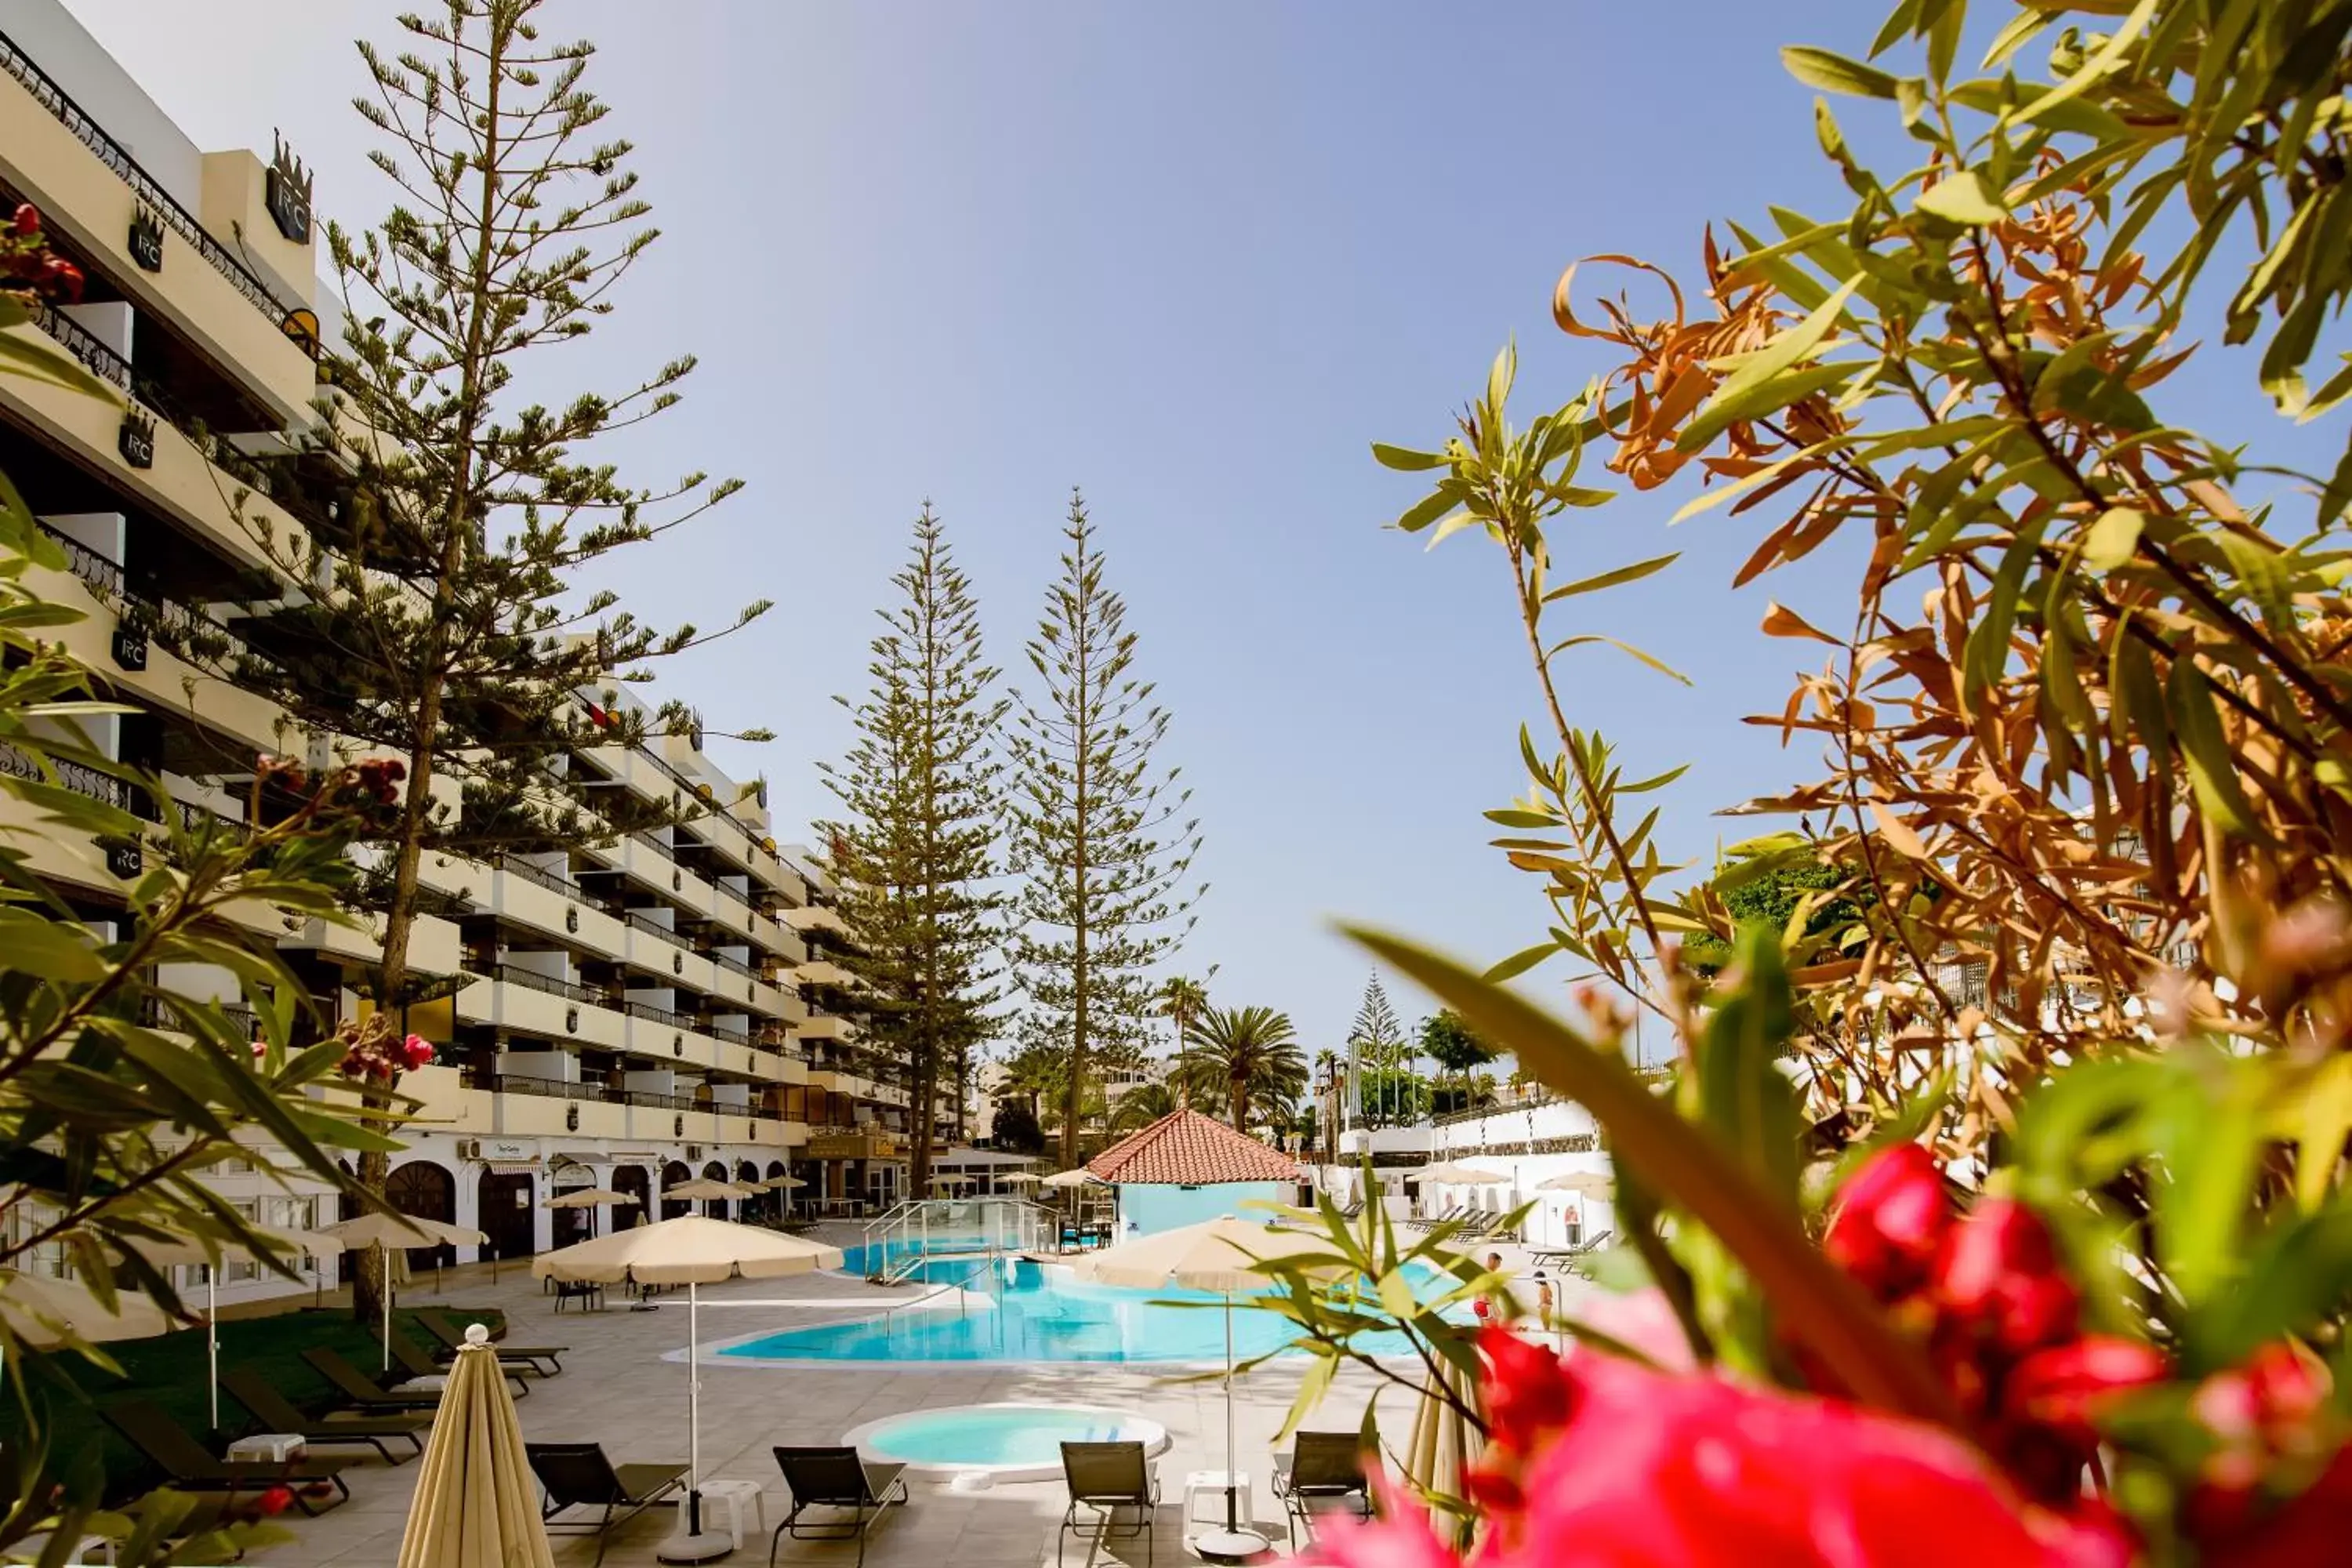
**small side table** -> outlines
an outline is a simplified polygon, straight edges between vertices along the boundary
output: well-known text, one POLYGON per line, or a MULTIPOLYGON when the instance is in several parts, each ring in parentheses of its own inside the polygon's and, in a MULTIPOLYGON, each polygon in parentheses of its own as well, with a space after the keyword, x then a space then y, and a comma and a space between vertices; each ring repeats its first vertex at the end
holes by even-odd
POLYGON ((728 1508, 730 1531, 736 1549, 740 1551, 744 1542, 744 1505, 747 1500, 752 1505, 760 1533, 766 1533, 763 1494, 761 1483, 746 1479, 721 1478, 704 1480, 698 1487, 706 1507, 723 1500, 728 1508))
POLYGON ((242 1437, 230 1444, 226 1458, 232 1461, 268 1463, 284 1463, 302 1458, 306 1449, 305 1440, 300 1435, 265 1433, 242 1437))
MULTIPOLYGON (((1196 1524, 1209 1525, 1221 1531, 1225 1527, 1228 1473, 1222 1470, 1188 1471, 1184 1482, 1182 1522, 1186 1528, 1196 1524), (1199 1511, 1204 1504, 1209 1511, 1199 1511)), ((1237 1493, 1234 1500, 1235 1517, 1246 1527, 1251 1515, 1251 1481, 1246 1472, 1233 1477, 1230 1488, 1237 1493)))

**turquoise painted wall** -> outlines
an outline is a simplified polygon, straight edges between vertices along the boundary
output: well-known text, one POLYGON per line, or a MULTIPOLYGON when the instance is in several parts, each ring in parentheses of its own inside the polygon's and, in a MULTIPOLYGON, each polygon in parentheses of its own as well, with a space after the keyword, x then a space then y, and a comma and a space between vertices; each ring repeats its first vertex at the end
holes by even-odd
POLYGON ((1122 1227, 1127 1235, 1149 1235, 1230 1215, 1244 1218, 1267 1219, 1265 1211, 1244 1206, 1254 1200, 1288 1204, 1297 1201, 1297 1188, 1293 1183, 1258 1182, 1219 1184, 1192 1187, 1152 1184, 1121 1184, 1118 1192, 1122 1227))

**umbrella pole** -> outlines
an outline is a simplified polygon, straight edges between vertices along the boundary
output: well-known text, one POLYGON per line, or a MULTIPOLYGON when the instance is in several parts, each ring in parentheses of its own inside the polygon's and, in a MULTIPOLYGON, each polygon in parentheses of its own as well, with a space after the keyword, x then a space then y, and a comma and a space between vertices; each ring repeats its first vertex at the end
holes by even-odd
POLYGON ((391 1353, 389 1348, 392 1321, 393 1291, 393 1272, 390 1266, 389 1250, 379 1244, 378 1250, 382 1289, 380 1292, 383 1301, 383 1372, 389 1374, 391 1353))
POLYGON ((698 1396, 700 1384, 698 1352, 698 1286, 688 1280, 689 1329, 689 1460, 688 1474, 689 1536, 701 1535, 699 1513, 698 1396))
POLYGON ((218 1404, 219 1390, 216 1300, 216 1274, 215 1266, 208 1262, 205 1266, 207 1309, 208 1392, 210 1402, 210 1424, 215 1434, 220 1428, 218 1404))
POLYGON ((1227 1489, 1226 1529, 1229 1535, 1238 1533, 1235 1432, 1233 1384, 1234 1358, 1232 1291, 1226 1290, 1223 1300, 1225 1350, 1224 1392, 1227 1461, 1227 1489))

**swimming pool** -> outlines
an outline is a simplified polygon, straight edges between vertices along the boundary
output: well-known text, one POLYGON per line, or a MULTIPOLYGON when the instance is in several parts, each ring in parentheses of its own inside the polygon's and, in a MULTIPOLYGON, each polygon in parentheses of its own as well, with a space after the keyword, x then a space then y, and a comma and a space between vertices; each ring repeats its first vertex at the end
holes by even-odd
POLYGON ((1160 1424, 1132 1414, 1094 1407, 1011 1403, 929 1409, 886 1417, 852 1429, 843 1441, 875 1458, 901 1462, 917 1471, 984 1475, 992 1481, 1046 1479, 1062 1474, 1060 1446, 1063 1442, 1140 1441, 1150 1458, 1170 1447, 1168 1433, 1160 1424))
MULTIPOLYGON (((716 1349, 718 1358, 741 1362, 1087 1363, 1182 1364, 1222 1363, 1225 1352, 1223 1297, 1209 1292, 1123 1289, 1075 1280, 1066 1269, 1002 1257, 972 1284, 961 1306, 951 1292, 883 1314, 759 1336, 716 1349)), ((1243 1359, 1284 1350, 1297 1337, 1293 1324, 1276 1314, 1244 1309, 1233 1313, 1234 1352, 1243 1359)), ((922 1265, 922 1277, 940 1285, 971 1277, 979 1260, 934 1258, 922 1265)), ((1411 1353, 1403 1336, 1369 1336, 1359 1342, 1370 1353, 1411 1353)))

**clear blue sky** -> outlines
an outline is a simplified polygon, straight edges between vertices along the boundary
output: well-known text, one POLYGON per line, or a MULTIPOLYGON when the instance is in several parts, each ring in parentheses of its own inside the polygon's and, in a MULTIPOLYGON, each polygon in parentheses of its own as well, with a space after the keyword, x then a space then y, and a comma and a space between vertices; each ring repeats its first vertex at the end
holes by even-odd
MULTIPOLYGON (((1084 487, 1173 727, 1166 753, 1197 787, 1211 890, 1182 968, 1221 964, 1217 997, 1288 1008, 1310 1049, 1341 1039, 1368 966, 1327 931, 1333 915, 1370 918, 1488 960, 1532 941, 1546 914, 1532 881, 1498 864, 1479 814, 1519 789, 1515 730, 1532 711, 1530 678, 1497 562, 1469 537, 1431 555, 1382 526, 1419 493, 1368 459, 1368 441, 1435 442, 1506 337, 1520 339, 1528 397, 1565 398, 1599 363, 1549 324, 1549 294, 1563 265, 1586 251, 1631 250, 1694 274, 1703 225, 1776 202, 1826 210, 1841 195, 1817 155, 1808 92, 1779 71, 1776 47, 1801 40, 1862 52, 1884 5, 1828 0, 1796 8, 1733 4, 911 4, 568 0, 544 12, 546 32, 598 40, 590 82, 613 107, 666 235, 578 361, 583 377, 634 373, 679 351, 701 356, 685 401, 632 447, 649 479, 696 467, 745 477, 750 489, 709 520, 631 560, 622 587, 643 616, 718 622, 752 595, 780 606, 721 649, 677 661, 663 679, 719 727, 767 725, 774 744, 713 747, 727 766, 769 773, 783 833, 826 811, 813 763, 844 749, 846 720, 831 698, 861 683, 871 616, 919 502, 933 500, 981 595, 1000 663, 1020 667, 1071 485, 1084 487)), ((1679 495, 1626 499, 1584 521, 1567 553, 1589 571, 1682 546, 1681 566, 1596 604, 1595 625, 1647 645, 1695 677, 1690 691, 1604 654, 1570 666, 1575 720, 1613 735, 1635 772, 1696 762, 1668 798, 1667 847, 1700 858, 1745 830, 1709 813, 1815 770, 1738 716, 1778 708, 1805 649, 1755 634, 1769 596, 1802 605, 1833 594, 1844 571, 1833 558, 1736 594, 1727 584, 1760 531, 1713 517, 1665 534, 1679 495)), ((362 86, 352 37, 393 41, 392 4, 320 0, 69 0, 85 22, 203 146, 267 146, 279 126, 317 169, 320 209, 350 223, 384 210, 350 96, 362 86)))

